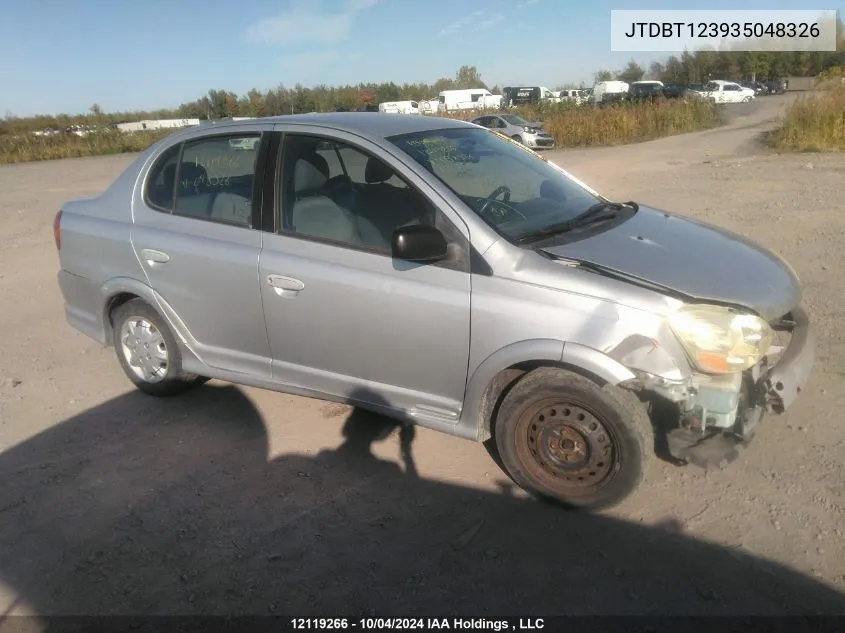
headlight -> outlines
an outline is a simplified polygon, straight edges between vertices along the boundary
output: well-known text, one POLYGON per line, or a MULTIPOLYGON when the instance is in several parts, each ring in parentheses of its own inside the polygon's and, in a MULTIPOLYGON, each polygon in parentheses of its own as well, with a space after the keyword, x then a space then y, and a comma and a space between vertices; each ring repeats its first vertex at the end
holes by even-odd
POLYGON ((697 368, 704 373, 724 374, 742 371, 755 365, 767 352, 772 341, 773 333, 768 323, 757 316, 718 306, 700 305, 690 305, 682 308, 669 317, 669 324, 697 368))

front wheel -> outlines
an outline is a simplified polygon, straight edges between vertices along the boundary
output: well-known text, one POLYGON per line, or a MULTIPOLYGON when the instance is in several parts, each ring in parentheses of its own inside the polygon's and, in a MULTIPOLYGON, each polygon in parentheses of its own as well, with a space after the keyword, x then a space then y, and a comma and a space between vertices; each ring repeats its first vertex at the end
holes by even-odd
POLYGON ((139 390, 147 394, 157 396, 167 396, 179 394, 204 381, 204 378, 183 372, 181 368, 181 357, 176 340, 164 319, 149 305, 141 299, 133 299, 119 306, 112 314, 113 332, 113 344, 120 364, 127 376, 139 390))
POLYGON ((523 140, 521 136, 519 135, 514 135, 510 138, 514 141, 518 143, 523 144, 523 140))
POLYGON ((752 100, 751 97, 750 97, 747 96, 743 98, 743 101, 744 103, 748 103, 752 100))
POLYGON ((653 452, 653 431, 651 422, 641 402, 629 391, 608 385, 602 386, 578 374, 557 368, 539 368, 523 376, 504 397, 494 427, 496 448, 505 470, 520 487, 540 497, 556 501, 568 507, 595 510, 616 505, 632 493, 642 482, 648 461, 653 452))

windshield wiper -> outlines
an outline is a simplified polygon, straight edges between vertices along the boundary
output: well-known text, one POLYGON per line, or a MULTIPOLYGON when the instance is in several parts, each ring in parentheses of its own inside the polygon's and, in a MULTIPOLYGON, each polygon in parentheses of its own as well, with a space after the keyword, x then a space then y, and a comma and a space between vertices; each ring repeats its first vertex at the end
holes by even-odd
POLYGON ((633 208, 635 213, 640 207, 633 201, 624 203, 600 202, 593 205, 581 213, 568 220, 550 225, 539 230, 527 233, 518 238, 517 242, 521 244, 538 240, 558 234, 567 232, 590 223, 612 219, 617 216, 617 212, 627 206, 633 208), (601 213, 608 210, 612 211, 609 213, 601 213))

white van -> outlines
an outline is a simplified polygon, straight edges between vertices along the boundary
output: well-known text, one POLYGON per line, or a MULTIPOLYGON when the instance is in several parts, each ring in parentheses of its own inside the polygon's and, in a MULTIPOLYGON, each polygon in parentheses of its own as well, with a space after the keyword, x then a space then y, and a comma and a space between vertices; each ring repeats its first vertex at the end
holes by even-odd
POLYGON ((424 115, 436 115, 438 112, 440 107, 440 103, 438 98, 419 101, 419 105, 420 113, 424 115))
POLYGON ((629 84, 623 81, 605 81, 594 84, 591 100, 596 104, 609 101, 616 101, 628 94, 629 84))
POLYGON ((385 102, 379 104, 379 111, 386 113, 419 114, 420 114, 420 109, 418 101, 399 101, 397 102, 385 102))
POLYGON ((585 98, 580 89, 563 89, 558 94, 560 102, 570 102, 581 103, 585 98))
POLYGON ((451 110, 465 110, 495 108, 501 108, 502 95, 493 95, 489 90, 482 88, 477 88, 473 89, 449 90, 443 91, 439 93, 439 110, 447 112, 451 110))

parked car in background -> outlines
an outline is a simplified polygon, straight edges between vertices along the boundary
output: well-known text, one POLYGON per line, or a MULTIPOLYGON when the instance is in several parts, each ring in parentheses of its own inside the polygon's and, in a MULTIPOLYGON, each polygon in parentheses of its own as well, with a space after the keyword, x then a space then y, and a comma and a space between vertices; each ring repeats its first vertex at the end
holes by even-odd
POLYGON ((502 89, 502 107, 513 107, 521 105, 534 104, 542 102, 551 103, 560 101, 560 95, 543 86, 507 86, 502 89))
POLYGON ((143 394, 172 397, 211 379, 346 403, 470 440, 489 441, 512 479, 530 493, 581 508, 603 508, 625 499, 642 482, 657 443, 679 459, 701 465, 729 459, 737 444, 750 441, 764 412, 787 412, 810 377, 815 344, 796 273, 777 255, 727 230, 631 202, 613 202, 531 150, 476 125, 449 119, 358 113, 334 113, 277 117, 189 128, 159 141, 137 157, 100 196, 64 202, 52 224, 59 261, 58 282, 70 326, 112 348, 125 375, 143 394), (671 404, 673 413, 654 424, 645 403, 657 399, 671 404), (230 140, 258 139, 253 152, 232 149, 230 140))
POLYGON ((572 102, 578 104, 583 103, 586 99, 586 97, 583 90, 579 89, 565 89, 558 92, 558 100, 561 102, 572 102))
POLYGON ((419 105, 420 113, 426 115, 434 115, 438 114, 440 107, 439 99, 437 98, 419 101, 419 105))
POLYGON ((785 94, 789 84, 785 81, 775 80, 776 81, 771 81, 766 84, 768 88, 769 94, 776 95, 785 94))
POLYGON ((700 90, 694 91, 703 98, 719 104, 730 103, 749 102, 754 99, 755 95, 754 91, 743 87, 736 83, 722 80, 714 80, 705 84, 700 90))
POLYGON ((759 82, 747 82, 745 83, 739 84, 744 88, 755 91, 755 96, 764 96, 770 94, 769 88, 766 84, 759 82))
POLYGON ((474 118, 470 122, 501 133, 522 144, 535 149, 554 149, 554 138, 544 131, 542 123, 536 122, 529 122, 519 116, 511 114, 494 115, 482 116, 474 118))
POLYGON ((660 99, 664 97, 663 91, 664 85, 661 81, 651 80, 644 80, 630 83, 628 91, 628 99, 632 101, 640 101, 660 99))
POLYGON ((603 81, 595 84, 592 91, 591 101, 598 105, 617 102, 623 100, 628 96, 629 84, 622 81, 603 81))
POLYGON ((665 84, 662 90, 663 96, 668 99, 675 99, 688 98, 690 95, 688 86, 677 84, 665 84))

